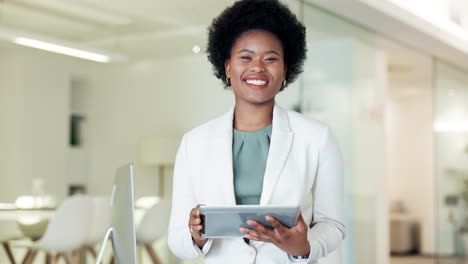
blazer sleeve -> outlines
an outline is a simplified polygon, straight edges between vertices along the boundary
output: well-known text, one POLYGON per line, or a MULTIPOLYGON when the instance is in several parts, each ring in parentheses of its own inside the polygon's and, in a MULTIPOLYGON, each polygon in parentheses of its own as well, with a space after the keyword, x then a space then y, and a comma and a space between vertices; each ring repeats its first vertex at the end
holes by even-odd
POLYGON ((307 263, 313 263, 313 261, 326 256, 337 248, 346 235, 344 221, 344 177, 343 162, 340 150, 328 127, 324 131, 322 138, 322 143, 320 148, 318 168, 314 185, 312 189, 314 200, 313 215, 313 219, 308 232, 308 240, 310 244, 311 251, 307 263))
POLYGON ((211 240, 209 240, 201 250, 194 243, 192 239, 188 225, 190 212, 197 204, 193 191, 191 172, 188 152, 187 135, 185 135, 182 140, 176 158, 174 170, 172 207, 168 235, 168 245, 172 252, 178 257, 182 259, 193 259, 205 254, 208 252, 211 245, 211 240))

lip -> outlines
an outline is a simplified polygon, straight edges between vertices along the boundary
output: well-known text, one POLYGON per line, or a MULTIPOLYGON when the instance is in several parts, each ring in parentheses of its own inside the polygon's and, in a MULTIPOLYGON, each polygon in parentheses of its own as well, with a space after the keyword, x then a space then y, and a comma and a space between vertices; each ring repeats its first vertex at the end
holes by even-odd
POLYGON ((261 89, 265 88, 269 85, 270 81, 268 77, 267 76, 257 75, 250 75, 246 77, 241 80, 248 86, 255 89, 261 89), (266 82, 266 83, 262 85, 258 85, 246 82, 249 80, 258 80, 266 82))

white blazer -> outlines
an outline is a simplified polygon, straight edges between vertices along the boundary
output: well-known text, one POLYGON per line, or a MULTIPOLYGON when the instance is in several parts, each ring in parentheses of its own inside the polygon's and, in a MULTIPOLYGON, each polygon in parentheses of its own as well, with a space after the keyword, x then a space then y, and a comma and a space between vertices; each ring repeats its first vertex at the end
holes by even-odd
MULTIPOLYGON (((260 205, 299 205, 305 222, 309 225, 308 240, 312 251, 306 263, 317 263, 318 259, 324 257, 337 248, 345 236, 343 213, 343 164, 340 152, 327 126, 319 121, 313 120, 295 112, 285 110, 275 104, 273 114, 270 148, 266 166, 260 205)), ((246 263, 269 264, 294 262, 291 257, 273 244, 264 242, 252 241, 247 245, 242 238, 228 238, 210 239, 201 250, 193 243, 188 225, 190 210, 198 204, 213 205, 235 205, 232 156, 232 138, 234 106, 229 112, 190 131, 184 135, 176 157, 173 186, 173 199, 168 242, 170 248, 177 257, 184 259, 192 259, 204 254, 206 264, 246 263)))

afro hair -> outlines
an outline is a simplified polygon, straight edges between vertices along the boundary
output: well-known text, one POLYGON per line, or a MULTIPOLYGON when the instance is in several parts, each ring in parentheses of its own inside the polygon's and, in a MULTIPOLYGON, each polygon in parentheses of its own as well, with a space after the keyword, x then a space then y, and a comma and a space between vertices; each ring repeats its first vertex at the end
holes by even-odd
MULTIPOLYGON (((213 21, 209 28, 207 50, 208 60, 212 63, 215 76, 223 82, 225 89, 230 86, 225 74, 225 61, 230 58, 231 49, 239 36, 243 33, 253 30, 265 30, 275 35, 280 41, 283 47, 284 59, 287 68, 286 79, 287 85, 295 81, 298 76, 303 70, 303 65, 306 58, 306 30, 304 26, 288 8, 277 0, 241 0, 226 9, 217 17, 213 21)), ((281 91, 285 88, 281 86, 281 91)))

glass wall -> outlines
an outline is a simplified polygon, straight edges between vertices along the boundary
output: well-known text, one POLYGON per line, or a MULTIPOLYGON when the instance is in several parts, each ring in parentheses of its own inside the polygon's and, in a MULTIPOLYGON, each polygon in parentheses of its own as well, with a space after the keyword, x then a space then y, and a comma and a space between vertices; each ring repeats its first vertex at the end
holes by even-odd
POLYGON ((376 34, 309 4, 304 5, 303 18, 307 28, 308 55, 301 85, 301 104, 303 113, 314 118, 321 120, 330 125, 339 142, 345 161, 346 213, 347 237, 341 252, 343 263, 373 264, 378 263, 383 264, 388 262, 386 203, 385 198, 385 147, 383 113, 387 66, 385 56, 376 43, 376 34))
POLYGON ((435 155, 436 168, 437 216, 436 234, 437 238, 436 249, 439 256, 452 256, 468 258, 468 72, 442 61, 437 60, 435 64, 434 119, 435 143, 436 148, 435 155))

